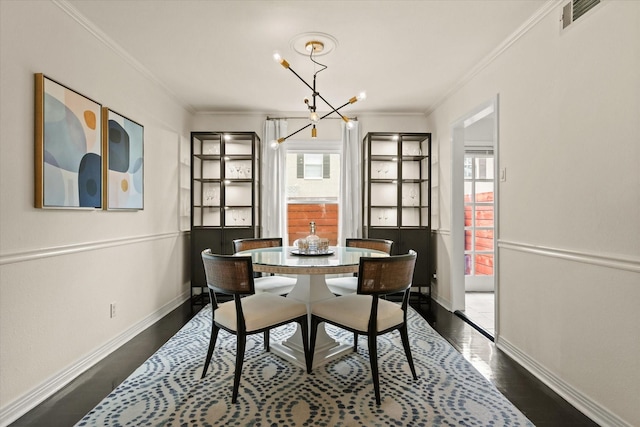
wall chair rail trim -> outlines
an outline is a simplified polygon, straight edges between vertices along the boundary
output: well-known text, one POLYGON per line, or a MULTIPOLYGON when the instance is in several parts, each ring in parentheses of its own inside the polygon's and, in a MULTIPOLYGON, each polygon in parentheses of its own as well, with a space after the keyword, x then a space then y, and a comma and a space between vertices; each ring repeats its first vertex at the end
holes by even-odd
POLYGON ((92 242, 45 248, 34 250, 0 255, 0 265, 10 264, 29 261, 51 257, 67 255, 84 252, 122 246, 126 245, 171 238, 175 238, 186 233, 180 232, 169 232, 142 236, 135 236, 117 239, 92 242))
POLYGON ((640 273, 640 259, 608 254, 601 254, 556 248, 509 241, 499 240, 497 246, 501 249, 511 250, 561 259, 620 270, 624 270, 633 272, 640 273))

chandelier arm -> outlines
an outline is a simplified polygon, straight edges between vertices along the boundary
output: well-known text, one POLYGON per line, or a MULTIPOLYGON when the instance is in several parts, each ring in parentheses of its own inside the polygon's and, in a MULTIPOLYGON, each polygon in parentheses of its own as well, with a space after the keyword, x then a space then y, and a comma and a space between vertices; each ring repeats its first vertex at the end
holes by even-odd
POLYGON ((289 66, 287 68, 301 81, 314 93, 328 106, 332 109, 331 113, 336 112, 344 121, 345 117, 342 114, 338 112, 338 110, 343 107, 341 107, 337 109, 330 104, 319 92, 316 92, 314 88, 310 85, 298 74, 289 66))
POLYGON ((317 96, 329 106, 332 110, 329 114, 336 113, 344 120, 345 118, 338 110, 344 107, 346 104, 338 108, 333 107, 329 102, 320 95, 320 93, 316 92, 317 96))
POLYGON ((313 92, 314 92, 314 88, 310 85, 299 75, 289 66, 290 67, 286 67, 301 81, 313 92))
POLYGON ((291 68, 290 64, 277 53, 274 54, 274 59, 278 62, 285 68, 289 69, 299 80, 311 90, 313 99, 305 98, 304 101, 310 112, 310 117, 311 123, 307 124, 296 131, 284 137, 279 138, 272 142, 272 148, 276 149, 281 143, 305 129, 312 126, 312 138, 316 138, 317 133, 316 128, 316 124, 321 120, 335 113, 340 116, 341 119, 348 124, 350 119, 342 114, 338 111, 346 106, 354 103, 358 100, 364 98, 364 95, 354 96, 345 103, 337 108, 325 99, 316 89, 316 78, 318 73, 328 68, 328 66, 319 62, 314 59, 313 55, 318 45, 318 50, 321 51, 323 46, 323 42, 311 41, 304 46, 307 50, 311 46, 309 58, 312 62, 322 68, 314 72, 313 77, 313 85, 311 85, 294 70, 291 68), (332 110, 319 118, 316 109, 316 97, 318 97, 332 110))
POLYGON ((302 127, 296 131, 290 134, 283 138, 282 139, 281 137, 282 141, 284 141, 298 133, 307 128, 311 126, 311 123, 310 123, 305 126, 302 127))
MULTIPOLYGON (((309 123, 296 131, 282 138, 282 141, 284 141, 298 133, 312 125, 313 124, 309 123)), ((330 112, 325 114, 326 115, 321 116, 319 120, 321 120, 329 116, 338 110, 350 104, 352 102, 348 102, 330 112)))
POLYGON ((337 111, 339 110, 350 104, 351 102, 347 101, 349 102, 347 102, 336 109, 333 110, 320 117, 320 121, 321 120, 329 116, 335 112, 339 115, 344 119, 344 116, 337 111))

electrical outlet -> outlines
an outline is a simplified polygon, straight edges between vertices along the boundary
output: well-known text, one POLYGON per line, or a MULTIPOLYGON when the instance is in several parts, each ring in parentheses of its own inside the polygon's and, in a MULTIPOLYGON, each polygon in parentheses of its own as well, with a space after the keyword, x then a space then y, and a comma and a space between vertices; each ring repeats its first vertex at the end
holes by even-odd
POLYGON ((116 316, 116 303, 111 303, 110 306, 110 318, 115 318, 116 316))

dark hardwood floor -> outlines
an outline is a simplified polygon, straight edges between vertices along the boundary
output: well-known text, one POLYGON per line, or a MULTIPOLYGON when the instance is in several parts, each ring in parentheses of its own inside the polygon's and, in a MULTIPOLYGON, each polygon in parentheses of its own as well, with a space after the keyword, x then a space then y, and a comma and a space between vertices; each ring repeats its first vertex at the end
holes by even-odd
POLYGON ((481 372, 488 379, 524 414, 538 427, 599 426, 576 409, 530 373, 497 348, 494 342, 467 323, 460 317, 446 310, 436 303, 432 303, 431 309, 414 307, 427 319, 429 324, 481 372))
MULTIPOLYGON (((436 303, 428 304, 412 304, 427 319, 429 323, 474 365, 484 375, 495 384, 498 389, 538 427, 598 426, 578 411, 503 353, 488 339, 456 315, 447 311, 436 303)), ((11 426, 44 426, 48 427, 72 426, 96 405, 183 326, 192 316, 190 304, 186 302, 70 383, 60 391, 14 422, 11 426)))

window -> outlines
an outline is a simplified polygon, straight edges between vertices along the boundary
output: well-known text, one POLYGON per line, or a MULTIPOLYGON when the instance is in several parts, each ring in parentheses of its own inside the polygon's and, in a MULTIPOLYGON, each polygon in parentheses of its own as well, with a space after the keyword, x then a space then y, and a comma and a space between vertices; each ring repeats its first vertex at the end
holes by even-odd
POLYGON ((304 179, 323 179, 323 154, 310 154, 308 153, 303 155, 304 157, 304 179))
POLYGON ((329 179, 331 176, 331 158, 329 154, 307 153, 302 154, 297 154, 297 178, 308 179, 329 179))
POLYGON ((494 274, 493 268, 494 252, 493 242, 494 236, 494 161, 493 154, 478 154, 471 152, 467 152, 464 161, 465 180, 464 184, 465 206, 465 276, 490 276, 494 274))
POLYGON ((283 148, 287 149, 286 160, 286 192, 285 197, 287 217, 286 225, 288 244, 292 244, 295 239, 305 237, 309 234, 309 221, 316 221, 317 233, 320 237, 329 238, 331 245, 336 245, 338 236, 340 188, 341 145, 340 141, 325 141, 320 145, 315 141, 298 141, 283 148))

